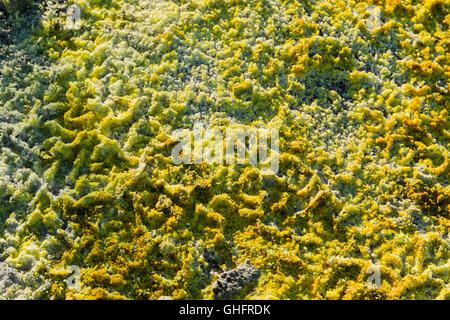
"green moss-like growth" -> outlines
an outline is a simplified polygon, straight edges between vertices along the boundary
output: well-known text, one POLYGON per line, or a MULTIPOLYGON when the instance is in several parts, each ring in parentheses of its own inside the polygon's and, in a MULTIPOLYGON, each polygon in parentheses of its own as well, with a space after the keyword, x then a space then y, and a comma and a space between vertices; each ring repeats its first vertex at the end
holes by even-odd
POLYGON ((0 0, 0 7, 1 9, 5 9, 7 12, 11 14, 28 8, 33 4, 33 0, 0 0))
MULTIPOLYGON (((226 290, 235 299, 449 299, 449 225, 450 199, 450 125, 448 113, 449 54, 448 50, 449 0, 330 1, 194 0, 177 1, 155 0, 98 0, 74 1, 81 11, 80 29, 68 27, 67 3, 57 1, 39 9, 16 11, 21 16, 0 14, 0 260, 16 270, 25 283, 13 290, 0 288, 0 298, 59 299, 206 299, 225 297, 217 289, 229 275, 241 290, 226 290), (263 175, 260 167, 248 164, 175 164, 171 156, 179 131, 189 138, 197 124, 225 135, 228 128, 246 132, 260 128, 279 129, 279 169, 275 175, 263 175), (258 270, 257 280, 247 283, 236 270, 247 261, 258 270), (69 286, 66 280, 75 267, 80 268, 79 286, 69 286), (373 26, 369 17, 376 3, 379 23, 373 26)), ((8 1, 9 9, 18 10, 26 3, 8 1)), ((201 154, 194 144, 193 156, 201 154)))

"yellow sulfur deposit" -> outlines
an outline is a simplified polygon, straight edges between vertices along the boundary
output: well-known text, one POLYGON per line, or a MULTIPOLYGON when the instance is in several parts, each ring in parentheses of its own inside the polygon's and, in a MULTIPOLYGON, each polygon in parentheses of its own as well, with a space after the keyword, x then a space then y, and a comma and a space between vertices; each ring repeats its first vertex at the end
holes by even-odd
POLYGON ((0 285, 0 299, 157 299, 168 296, 174 299, 213 299, 227 294, 217 291, 220 275, 231 270, 247 273, 253 282, 230 294, 234 299, 450 299, 449 275, 450 265, 450 134, 449 53, 450 0, 349 0, 41 0, 25 10, 18 9, 24 1, 0 0, 0 125, 0 272, 17 275, 14 286, 0 285), (230 128, 249 133, 254 128, 279 129, 279 171, 264 175, 260 167, 247 163, 173 163, 176 129, 192 134, 196 122, 224 133, 230 128), (72 5, 79 9, 79 17, 66 11, 72 5))

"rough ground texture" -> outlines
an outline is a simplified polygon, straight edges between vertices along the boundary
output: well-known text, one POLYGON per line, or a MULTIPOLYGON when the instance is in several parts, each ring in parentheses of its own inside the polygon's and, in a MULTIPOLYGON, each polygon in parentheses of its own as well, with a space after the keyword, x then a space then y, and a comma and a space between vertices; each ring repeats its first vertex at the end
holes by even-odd
POLYGON ((236 296, 251 299, 449 299, 450 186, 449 51, 450 4, 448 0, 345 0, 72 0, 36 2, 27 10, 0 13, 0 261, 20 273, 20 284, 0 287, 1 298, 52 299, 155 299, 168 295, 174 299, 214 299, 213 283, 222 283, 218 275, 248 260, 260 271, 260 278, 236 296), (263 176, 258 166, 214 164, 176 165, 171 161, 175 129, 191 129, 196 121, 223 131, 227 128, 278 128, 280 132, 279 172, 271 176, 263 176), (79 28, 66 28, 66 10, 73 3, 81 9, 79 28), (368 269, 374 264, 380 269, 380 288, 368 283, 368 269), (80 271, 79 286, 67 286, 66 279, 77 266, 80 271), (373 4, 380 13, 376 26, 370 25, 373 4))
POLYGON ((15 292, 19 292, 18 288, 20 288, 23 284, 21 280, 20 274, 14 269, 8 266, 7 264, 0 262, 0 299, 8 299, 21 298, 14 295, 15 292))
POLYGON ((250 284, 258 279, 260 275, 260 271, 252 265, 247 263, 243 264, 239 264, 236 269, 231 270, 224 272, 220 274, 218 279, 212 284, 212 290, 214 294, 214 298, 220 300, 230 300, 237 294, 246 286, 250 284))

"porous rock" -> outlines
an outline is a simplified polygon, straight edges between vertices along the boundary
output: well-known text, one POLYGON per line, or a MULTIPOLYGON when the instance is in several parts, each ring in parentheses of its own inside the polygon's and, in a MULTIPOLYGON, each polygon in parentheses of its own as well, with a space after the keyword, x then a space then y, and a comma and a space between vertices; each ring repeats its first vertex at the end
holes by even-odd
POLYGON ((237 294, 246 286, 259 279, 260 274, 260 270, 255 267, 246 261, 246 263, 238 265, 236 269, 234 269, 221 273, 218 279, 213 283, 212 288, 214 295, 215 300, 228 300, 233 298, 237 294))

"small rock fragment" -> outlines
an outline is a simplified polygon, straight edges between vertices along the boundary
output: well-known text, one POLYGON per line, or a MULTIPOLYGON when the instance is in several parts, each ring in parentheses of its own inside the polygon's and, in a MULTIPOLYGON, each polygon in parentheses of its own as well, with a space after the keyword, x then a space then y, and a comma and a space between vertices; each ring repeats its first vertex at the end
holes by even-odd
POLYGON ((0 262, 0 296, 7 290, 13 286, 22 284, 19 273, 14 269, 8 266, 6 263, 0 262))
POLYGON ((236 269, 230 270, 222 273, 217 280, 213 283, 212 288, 213 293, 216 300, 227 300, 231 299, 238 293, 247 285, 250 284, 258 279, 260 275, 260 271, 255 267, 247 262, 246 263, 238 265, 236 269))

